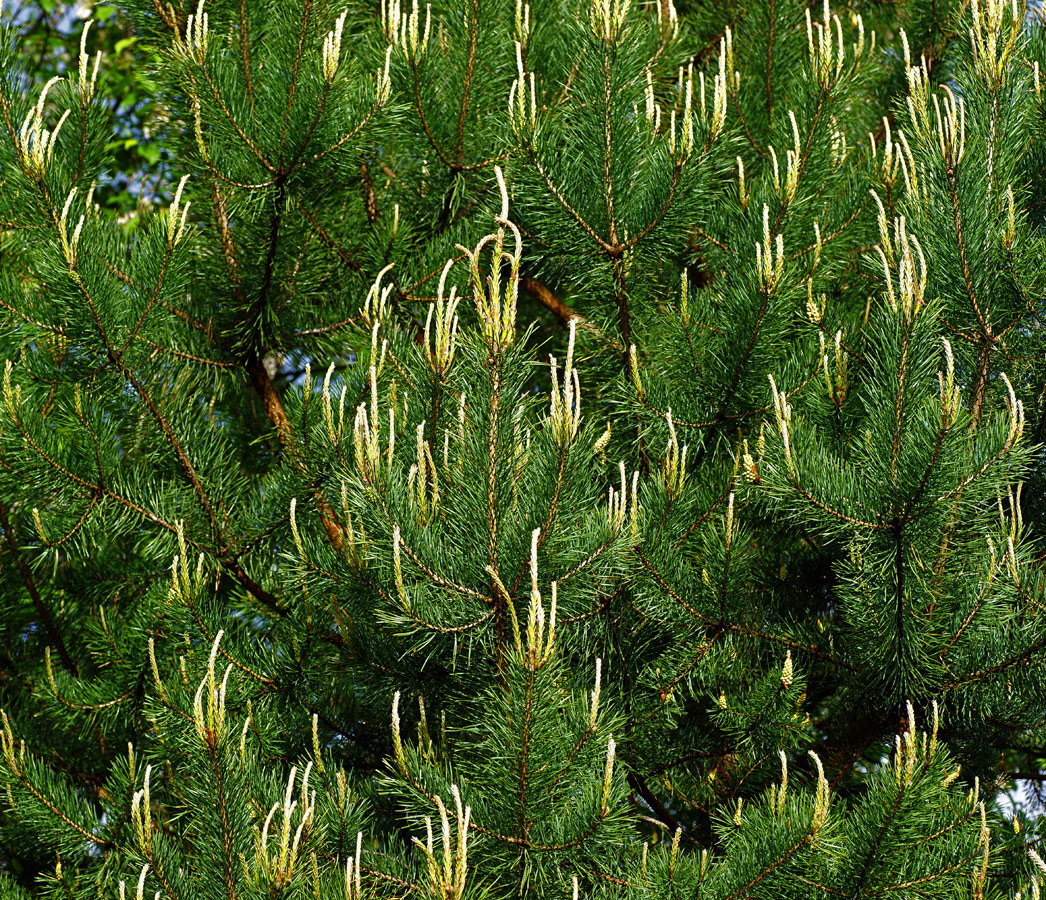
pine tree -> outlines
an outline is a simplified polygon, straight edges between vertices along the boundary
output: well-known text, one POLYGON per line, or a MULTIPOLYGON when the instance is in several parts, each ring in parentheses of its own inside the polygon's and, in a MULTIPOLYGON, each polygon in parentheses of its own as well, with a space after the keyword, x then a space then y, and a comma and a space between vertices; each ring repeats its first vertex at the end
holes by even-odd
POLYGON ((66 64, 42 84, 14 24, 0 33, 0 513, 2 590, 0 896, 102 898, 760 898, 1038 898, 1046 867, 1041 818, 1012 800, 1014 785, 1041 782, 1046 749, 1046 521, 1044 305, 1046 298, 1046 19, 1022 0, 907 0, 886 4, 585 0, 342 3, 314 0, 126 0, 144 81, 160 117, 132 162, 124 154, 96 29, 70 35, 66 64), (161 184, 127 203, 128 166, 152 166, 161 184))

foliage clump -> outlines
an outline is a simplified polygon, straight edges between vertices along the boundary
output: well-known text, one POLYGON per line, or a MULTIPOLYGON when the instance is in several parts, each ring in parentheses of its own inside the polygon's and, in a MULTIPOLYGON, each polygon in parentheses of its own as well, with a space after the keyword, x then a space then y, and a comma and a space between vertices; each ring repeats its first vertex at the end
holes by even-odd
POLYGON ((53 79, 32 68, 24 10, 0 33, 0 440, 1 622, 0 896, 123 898, 377 897, 1038 898, 1046 869, 1040 826, 1009 792, 1041 778, 1046 690, 1043 355, 1046 29, 1040 10, 995 0, 829 5, 602 0, 331 3, 326 0, 128 0, 106 28, 73 33, 53 79), (138 112, 150 132, 118 137, 127 90, 148 95, 138 112), (115 38, 123 76, 110 83, 99 46, 115 38))

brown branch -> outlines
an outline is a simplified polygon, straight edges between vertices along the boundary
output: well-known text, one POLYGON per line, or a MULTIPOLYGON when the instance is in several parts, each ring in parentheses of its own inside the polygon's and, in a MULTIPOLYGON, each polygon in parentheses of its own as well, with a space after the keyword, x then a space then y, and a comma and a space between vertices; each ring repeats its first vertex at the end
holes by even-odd
POLYGON ((281 138, 281 150, 286 141, 286 132, 290 113, 293 107, 294 100, 301 71, 301 66, 304 53, 304 45, 311 12, 312 0, 305 0, 292 75, 288 92, 288 96, 283 116, 283 134, 281 138))
MULTIPOLYGON (((272 165, 246 133, 228 107, 217 86, 212 80, 206 67, 202 67, 204 78, 218 107, 226 119, 236 132, 238 136, 251 151, 265 170, 271 173, 276 173, 276 167, 272 165)), ((199 83, 191 74, 189 75, 194 87, 199 88, 199 83)))
MULTIPOLYGON (((323 243, 327 245, 338 257, 340 261, 357 273, 362 272, 362 267, 348 252, 339 246, 336 242, 319 223, 314 214, 303 205, 299 198, 295 196, 294 201, 298 209, 313 227, 323 243)), ((368 218, 370 218, 370 209, 368 205, 368 218)))
POLYGON ((780 855, 776 860, 763 870, 753 879, 745 885, 729 895, 725 900, 735 900, 748 894, 751 888, 768 876, 777 868, 789 859, 803 846, 811 841, 811 834, 805 834, 803 838, 780 855))
POLYGON ((241 47, 244 70, 244 75, 251 115, 253 116, 255 103, 249 51, 248 30, 246 16, 246 0, 240 0, 240 19, 241 47))
POLYGON ((79 835, 97 846, 108 849, 112 846, 112 841, 102 839, 86 829, 68 816, 53 802, 30 782, 21 769, 8 766, 9 770, 17 777, 22 784, 33 796, 42 805, 57 818, 76 831, 79 835))
POLYGON ((519 815, 520 837, 526 841, 529 837, 529 823, 526 818, 527 808, 527 791, 529 776, 528 769, 534 701, 534 683, 535 673, 533 668, 528 665, 524 713, 522 726, 523 730, 520 757, 520 769, 519 782, 520 786, 519 807, 519 815))
POLYGON ((661 823, 668 827, 669 831, 674 834, 681 826, 678 821, 658 798, 651 791, 641 776, 634 771, 628 773, 627 782, 634 791, 639 794, 652 811, 660 818, 661 823))
POLYGON ((165 9, 161 0, 151 0, 154 10, 166 27, 177 34, 181 30, 182 25, 177 16, 172 10, 165 9))
POLYGON ((864 886, 872 865, 879 855, 879 849, 893 821, 897 814, 904 796, 903 788, 898 790, 894 800, 884 819, 864 861, 862 868, 859 874, 856 888, 851 896, 858 898, 863 892, 864 886))
POLYGON ((458 168, 464 163, 464 134, 472 83, 475 71, 477 43, 479 27, 478 22, 479 0, 472 0, 471 9, 466 21, 470 26, 470 32, 466 67, 459 119, 457 124, 456 161, 458 168))
MULTIPOLYGON (((275 428, 281 445, 295 469, 304 475, 304 463, 288 416, 262 359, 255 354, 248 362, 246 367, 253 387, 262 402, 268 417, 275 428)), ((321 520, 334 548, 340 551, 344 545, 344 533, 322 491, 318 489, 314 495, 321 513, 321 520)))
POLYGON ((490 598, 478 591, 456 583, 445 578, 425 564, 405 541, 401 539, 400 545, 404 553, 419 570, 439 587, 479 600, 489 606, 493 602, 490 598))
POLYGON ((775 19, 776 13, 775 0, 769 0, 769 21, 765 84, 766 88, 766 96, 765 100, 768 132, 772 131, 773 92, 772 87, 772 70, 775 29, 775 19))
POLYGON ((217 736, 209 728, 207 732, 205 742, 208 748, 217 792, 218 810, 221 822, 222 839, 225 857, 224 871, 228 900, 236 900, 237 896, 234 875, 236 869, 234 849, 234 839, 228 815, 226 793, 217 752, 217 736))
POLYGON ((852 671, 859 672, 859 668, 853 664, 824 652, 813 645, 803 644, 790 638, 761 631, 753 627, 727 622, 718 622, 700 612, 688 603, 677 590, 672 587, 661 573, 650 561, 641 549, 637 547, 635 551, 644 565, 661 588, 704 627, 716 630, 726 630, 749 637, 760 638, 789 648, 808 653, 817 658, 852 671))
POLYGON ((979 420, 986 390, 990 364, 991 350, 995 342, 990 325, 980 307, 974 287, 968 258, 957 189, 955 168, 951 164, 947 168, 948 185, 953 214, 953 218, 958 250, 965 287, 975 315, 982 338, 979 350, 977 375, 974 390, 971 427, 975 427, 979 420))
POLYGON ((0 525, 3 529, 20 575, 43 627, 62 661, 63 665, 70 674, 77 675, 77 667, 65 644, 61 633, 38 589, 30 569, 21 554, 10 520, 6 504, 0 501, 0 525))
POLYGON ((596 324, 578 313, 560 298, 542 282, 525 274, 521 276, 521 286, 566 324, 573 320, 577 321, 577 327, 593 335, 618 351, 622 349, 620 343, 616 338, 606 335, 596 324))
POLYGON ((455 164, 440 145, 432 131, 425 114, 420 91, 420 80, 418 66, 416 60, 410 58, 409 62, 412 74, 415 99, 415 107, 425 136, 441 161, 453 172, 456 168, 455 164))
POLYGON ((577 222, 602 250, 608 252, 612 251, 612 245, 602 238, 586 220, 573 207, 552 180, 538 159, 532 144, 528 141, 527 148, 532 163, 544 182, 548 190, 570 216, 577 222))

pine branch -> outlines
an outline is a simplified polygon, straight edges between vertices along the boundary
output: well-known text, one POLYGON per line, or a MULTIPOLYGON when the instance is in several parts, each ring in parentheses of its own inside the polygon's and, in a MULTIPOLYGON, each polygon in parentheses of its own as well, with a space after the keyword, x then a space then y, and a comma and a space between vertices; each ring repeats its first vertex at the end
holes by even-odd
POLYGON ((7 505, 0 500, 0 526, 3 530, 20 575, 43 627, 56 650, 66 670, 76 676, 78 669, 67 648, 61 632, 47 605, 41 595, 32 574, 21 553, 8 513, 7 505))

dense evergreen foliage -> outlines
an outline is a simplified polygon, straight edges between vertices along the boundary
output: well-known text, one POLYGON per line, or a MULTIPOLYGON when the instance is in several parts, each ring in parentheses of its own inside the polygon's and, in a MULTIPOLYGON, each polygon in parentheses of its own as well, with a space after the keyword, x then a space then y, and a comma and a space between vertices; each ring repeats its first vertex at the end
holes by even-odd
POLYGON ((0 521, 0 897, 209 898, 868 898, 1039 897, 1046 856, 1032 789, 1013 810, 1015 787, 1042 784, 1046 729, 1046 358, 1046 20, 1021 0, 909 0, 842 3, 576 0, 337 3, 326 0, 132 0, 65 35, 57 53, 39 23, 73 23, 71 11, 6 12, 0 39, 0 521))

